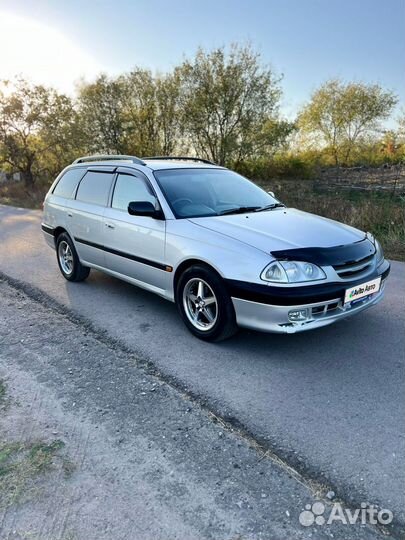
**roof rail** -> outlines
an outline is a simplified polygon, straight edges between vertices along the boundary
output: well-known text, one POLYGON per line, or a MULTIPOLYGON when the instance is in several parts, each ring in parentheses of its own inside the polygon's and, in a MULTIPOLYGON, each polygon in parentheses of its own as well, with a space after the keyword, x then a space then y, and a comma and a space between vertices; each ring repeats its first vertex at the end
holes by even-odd
POLYGON ((106 155, 94 155, 84 156, 76 159, 73 163, 74 164, 89 162, 96 161, 107 161, 112 160, 116 161, 121 160, 130 161, 137 164, 142 165, 146 165, 144 161, 140 159, 135 156, 125 155, 112 155, 108 154, 106 155))
POLYGON ((148 160, 175 160, 192 161, 206 163, 204 164, 216 165, 215 163, 209 160, 201 158, 196 157, 184 156, 153 156, 149 157, 145 157, 141 159, 148 160))

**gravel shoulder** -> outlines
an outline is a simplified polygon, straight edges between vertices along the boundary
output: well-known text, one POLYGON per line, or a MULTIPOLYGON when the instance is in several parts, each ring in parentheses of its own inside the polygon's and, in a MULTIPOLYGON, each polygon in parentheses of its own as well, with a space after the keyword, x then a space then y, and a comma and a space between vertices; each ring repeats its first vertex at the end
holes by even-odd
POLYGON ((36 441, 49 446, 58 441, 58 448, 46 468, 33 478, 28 478, 20 499, 0 506, 0 539, 59 539, 63 540, 122 539, 162 540, 173 539, 275 539, 334 538, 363 540, 386 537, 379 530, 366 526, 343 526, 336 524, 307 528, 300 525, 298 518, 305 506, 319 500, 332 504, 325 497, 326 486, 312 485, 270 454, 266 454, 251 440, 184 393, 150 371, 144 361, 93 331, 0 280, 0 379, 3 388, 0 415, 0 447, 15 443, 29 445, 36 441))

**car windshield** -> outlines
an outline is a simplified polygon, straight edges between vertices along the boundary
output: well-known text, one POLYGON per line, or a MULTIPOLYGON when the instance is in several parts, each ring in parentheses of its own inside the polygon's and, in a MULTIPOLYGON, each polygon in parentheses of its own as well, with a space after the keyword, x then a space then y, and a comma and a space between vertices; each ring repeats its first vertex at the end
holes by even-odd
POLYGON ((175 169, 154 171, 154 173, 167 200, 177 218, 183 218, 225 215, 265 210, 269 210, 280 205, 276 199, 253 183, 240 175, 225 169, 204 169, 191 168, 187 169, 175 169))

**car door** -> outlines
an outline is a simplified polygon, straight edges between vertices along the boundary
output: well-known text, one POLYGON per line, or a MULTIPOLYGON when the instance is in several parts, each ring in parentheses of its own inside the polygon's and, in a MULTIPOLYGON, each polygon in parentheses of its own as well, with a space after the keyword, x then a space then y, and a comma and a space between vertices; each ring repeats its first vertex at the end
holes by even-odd
POLYGON ((84 264, 97 265, 95 266, 105 267, 105 258, 103 233, 104 235, 103 215, 108 202, 114 176, 114 167, 107 167, 105 168, 89 168, 81 180, 76 191, 76 197, 67 213, 67 220, 70 224, 69 228, 73 233, 74 241, 79 257, 84 264))
POLYGON ((104 213, 104 236, 106 264, 107 268, 122 275, 132 278, 149 285, 162 289, 166 289, 167 275, 165 260, 165 220, 146 216, 133 216, 128 213, 128 203, 136 201, 150 201, 155 204, 157 200, 149 181, 141 172, 121 172, 122 170, 117 173, 111 199, 111 203, 104 213))

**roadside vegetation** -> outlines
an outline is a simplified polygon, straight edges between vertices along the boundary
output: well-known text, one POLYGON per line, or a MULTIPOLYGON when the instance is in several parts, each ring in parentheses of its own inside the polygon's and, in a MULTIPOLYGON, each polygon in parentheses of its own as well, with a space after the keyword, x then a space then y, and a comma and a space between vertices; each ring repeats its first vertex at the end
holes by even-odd
POLYGON ((342 190, 325 191, 314 182, 299 182, 287 180, 281 180, 268 186, 284 203, 291 207, 310 212, 354 226, 362 230, 372 232, 382 243, 385 254, 390 259, 405 261, 405 197, 392 197, 390 193, 381 192, 350 190, 342 190))
MULTIPOLYGON (((22 503, 38 490, 40 479, 55 468, 60 468, 66 477, 70 476, 74 470, 74 464, 59 452, 65 447, 63 442, 57 439, 49 442, 43 440, 13 441, 7 440, 0 429, 0 509, 4 509, 12 505, 22 503)), ((0 408, 1 414, 6 415, 10 404, 5 383, 0 379, 0 408)))
POLYGON ((233 46, 208 51, 200 50, 167 73, 154 74, 149 70, 135 67, 131 72, 112 77, 100 73, 95 81, 79 83, 75 97, 65 96, 50 88, 31 84, 23 79, 2 82, 0 86, 0 203, 39 209, 50 184, 57 173, 79 155, 95 153, 113 153, 139 155, 198 155, 236 170, 273 191, 286 203, 369 230, 378 235, 391 258, 404 259, 405 149, 405 115, 398 120, 396 129, 386 130, 383 125, 391 118, 398 99, 391 91, 378 85, 330 79, 316 89, 293 120, 284 118, 280 112, 282 93, 282 77, 271 67, 264 65, 259 54, 250 46, 233 46), (358 179, 357 170, 373 171, 373 182, 358 179), (398 171, 396 182, 386 183, 387 169, 398 171))
POLYGON ((40 477, 50 471, 54 465, 55 458, 58 452, 64 445, 62 441, 56 440, 50 443, 46 443, 43 441, 37 441, 28 443, 24 442, 13 442, 0 444, 0 509, 22 501, 23 497, 28 497, 31 490, 35 489, 35 481, 40 477))

